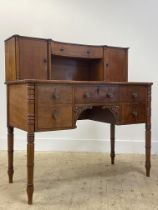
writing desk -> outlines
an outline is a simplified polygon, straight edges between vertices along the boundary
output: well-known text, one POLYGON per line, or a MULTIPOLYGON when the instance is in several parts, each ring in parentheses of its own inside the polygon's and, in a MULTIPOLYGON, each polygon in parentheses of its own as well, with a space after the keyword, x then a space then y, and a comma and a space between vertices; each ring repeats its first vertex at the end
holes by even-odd
POLYGON ((32 205, 32 200, 34 187, 33 182, 34 152, 34 132, 50 131, 76 128, 76 121, 88 119, 101 122, 110 123, 111 159, 111 163, 114 164, 115 152, 115 125, 121 125, 145 123, 145 158, 146 176, 150 176, 151 124, 151 83, 128 82, 128 48, 123 48, 104 46, 95 46, 71 44, 57 42, 47 39, 24 37, 15 35, 5 41, 6 63, 7 104, 7 114, 8 118, 7 122, 8 130, 8 168, 9 182, 13 183, 13 152, 14 134, 13 136, 14 127, 21 129, 27 132, 27 185, 28 203, 32 205))

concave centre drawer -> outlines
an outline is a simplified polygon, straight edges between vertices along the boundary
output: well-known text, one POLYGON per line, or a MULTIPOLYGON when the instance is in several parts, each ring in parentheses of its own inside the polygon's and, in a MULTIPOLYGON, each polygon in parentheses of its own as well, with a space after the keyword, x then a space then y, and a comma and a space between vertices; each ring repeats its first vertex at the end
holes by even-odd
POLYGON ((65 56, 73 57, 94 58, 102 58, 103 56, 103 47, 97 46, 99 47, 92 46, 80 45, 66 44, 55 42, 53 42, 51 46, 51 48, 52 54, 56 55, 65 56))
POLYGON ((105 87, 89 86, 85 86, 83 87, 79 87, 75 88, 75 103, 103 103, 114 102, 118 102, 119 98, 119 89, 116 87, 109 86, 105 87))

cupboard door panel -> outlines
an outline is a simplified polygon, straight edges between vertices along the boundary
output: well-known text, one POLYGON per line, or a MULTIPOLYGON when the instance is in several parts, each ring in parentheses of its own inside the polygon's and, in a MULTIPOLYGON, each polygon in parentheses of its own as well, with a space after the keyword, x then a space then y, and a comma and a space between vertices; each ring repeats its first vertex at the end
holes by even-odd
POLYGON ((47 42, 46 40, 26 38, 19 38, 19 70, 18 75, 19 73, 19 79, 47 79, 47 65, 48 67, 47 60, 47 42))
POLYGON ((104 61, 105 81, 112 82, 119 82, 128 81, 128 53, 127 48, 119 48, 109 47, 105 47, 104 50, 104 61))

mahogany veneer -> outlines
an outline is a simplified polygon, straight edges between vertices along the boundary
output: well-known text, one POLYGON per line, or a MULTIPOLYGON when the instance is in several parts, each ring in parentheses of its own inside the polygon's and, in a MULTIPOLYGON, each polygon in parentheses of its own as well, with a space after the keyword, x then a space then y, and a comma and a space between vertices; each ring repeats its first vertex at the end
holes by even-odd
POLYGON ((32 199, 34 187, 33 182, 34 152, 34 133, 42 131, 50 131, 76 128, 76 121, 87 119, 101 122, 110 123, 111 159, 111 163, 114 164, 115 152, 115 125, 120 125, 145 123, 145 146, 146 158, 145 162, 146 172, 146 176, 150 176, 150 169, 151 165, 150 160, 151 136, 151 83, 128 82, 128 48, 123 48, 107 46, 95 46, 71 44, 58 42, 48 39, 44 39, 25 37, 15 35, 5 41, 6 65, 7 102, 8 130, 8 167, 9 183, 13 182, 13 175, 14 171, 13 164, 14 127, 21 129, 27 132, 27 185, 28 203, 32 205, 32 199))

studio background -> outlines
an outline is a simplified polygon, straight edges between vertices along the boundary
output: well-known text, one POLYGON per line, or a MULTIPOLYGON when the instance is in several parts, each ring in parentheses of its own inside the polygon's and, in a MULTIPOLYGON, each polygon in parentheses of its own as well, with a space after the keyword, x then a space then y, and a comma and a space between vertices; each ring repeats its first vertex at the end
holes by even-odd
MULTIPOLYGON (((13 34, 17 34, 27 36, 32 36, 44 38, 51 38, 57 41, 86 44, 99 45, 108 45, 126 47, 130 47, 129 52, 129 61, 128 69, 129 81, 155 82, 152 88, 152 153, 158 153, 158 102, 157 98, 158 88, 158 14, 157 10, 158 6, 158 0, 118 0, 120 1, 112 0, 44 0, 0 0, 0 92, 0 150, 7 150, 6 108, 6 88, 4 84, 5 78, 5 65, 4 40, 13 34)), ((109 152, 109 137, 110 129, 108 124, 99 123, 86 120, 77 122, 77 129, 64 131, 36 133, 36 150, 45 151, 49 150, 56 151, 84 151, 109 152)), ((145 128, 143 123, 138 125, 120 126, 116 126, 116 153, 144 153, 144 142, 145 128)), ((15 129, 15 150, 26 150, 26 133, 15 129)))

